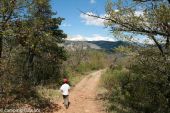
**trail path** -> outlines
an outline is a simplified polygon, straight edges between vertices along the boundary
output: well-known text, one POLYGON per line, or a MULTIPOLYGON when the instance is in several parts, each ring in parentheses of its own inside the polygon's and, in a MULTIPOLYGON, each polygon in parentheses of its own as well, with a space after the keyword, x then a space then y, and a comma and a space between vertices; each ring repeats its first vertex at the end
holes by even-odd
POLYGON ((67 109, 64 108, 62 101, 59 103, 58 104, 63 107, 58 111, 53 113, 105 113, 102 107, 100 100, 98 100, 96 99, 97 95, 97 88, 99 81, 101 75, 104 70, 100 70, 95 72, 94 72, 88 75, 73 88, 70 94, 70 95, 69 99, 71 103, 69 108, 67 109))

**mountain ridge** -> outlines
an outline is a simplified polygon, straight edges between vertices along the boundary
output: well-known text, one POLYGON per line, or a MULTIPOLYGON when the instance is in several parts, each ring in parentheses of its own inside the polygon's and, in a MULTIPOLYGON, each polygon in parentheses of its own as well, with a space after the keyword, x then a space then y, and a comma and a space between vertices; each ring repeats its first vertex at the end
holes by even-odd
POLYGON ((104 40, 96 41, 72 41, 66 40, 64 44, 65 47, 69 49, 70 48, 74 48, 74 46, 82 47, 83 46, 85 48, 87 48, 101 50, 112 51, 114 49, 120 46, 128 46, 132 45, 132 43, 125 41, 113 41, 115 42, 111 41, 102 41, 104 40))

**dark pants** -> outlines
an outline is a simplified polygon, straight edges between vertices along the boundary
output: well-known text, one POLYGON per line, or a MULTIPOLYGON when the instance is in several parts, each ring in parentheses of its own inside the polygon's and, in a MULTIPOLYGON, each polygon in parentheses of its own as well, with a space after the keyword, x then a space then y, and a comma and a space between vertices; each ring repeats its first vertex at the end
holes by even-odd
POLYGON ((65 107, 68 108, 69 106, 69 96, 67 95, 63 95, 64 103, 65 107))

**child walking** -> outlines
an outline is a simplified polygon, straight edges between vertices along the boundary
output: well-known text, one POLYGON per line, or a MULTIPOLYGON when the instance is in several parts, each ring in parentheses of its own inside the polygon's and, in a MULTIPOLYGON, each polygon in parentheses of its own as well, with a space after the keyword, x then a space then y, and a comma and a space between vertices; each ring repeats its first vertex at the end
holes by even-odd
POLYGON ((64 105, 66 108, 67 110, 69 106, 69 95, 70 85, 69 87, 68 80, 67 79, 63 79, 63 84, 60 88, 60 90, 63 96, 64 101, 64 105))

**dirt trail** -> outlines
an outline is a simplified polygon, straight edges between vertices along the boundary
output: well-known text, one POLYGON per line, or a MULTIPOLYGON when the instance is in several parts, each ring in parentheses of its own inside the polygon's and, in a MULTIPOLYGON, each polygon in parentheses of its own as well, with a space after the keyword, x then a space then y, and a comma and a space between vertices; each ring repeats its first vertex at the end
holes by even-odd
POLYGON ((97 86, 101 75, 104 70, 100 70, 95 72, 94 72, 90 74, 87 76, 74 87, 70 94, 70 101, 71 103, 69 108, 67 109, 65 109, 62 103, 62 101, 58 104, 63 107, 58 111, 53 113, 106 113, 103 110, 103 109, 99 100, 96 99, 97 93, 97 86))

